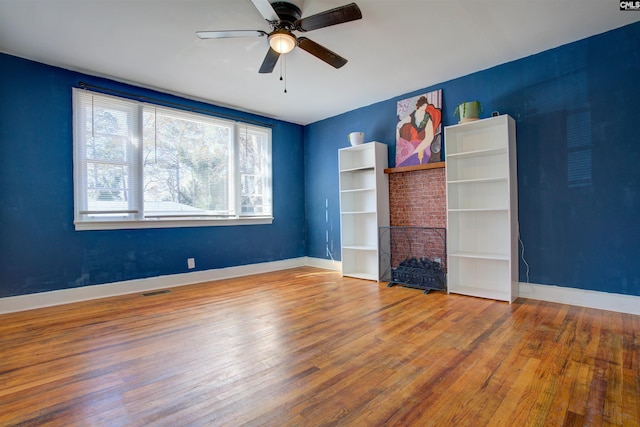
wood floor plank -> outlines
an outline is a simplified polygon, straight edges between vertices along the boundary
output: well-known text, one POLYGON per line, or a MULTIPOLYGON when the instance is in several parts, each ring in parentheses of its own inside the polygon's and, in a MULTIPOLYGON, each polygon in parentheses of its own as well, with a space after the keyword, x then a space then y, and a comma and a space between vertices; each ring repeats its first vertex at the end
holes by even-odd
POLYGON ((135 294, 4 315, 0 315, 0 426, 51 426, 281 425, 422 425, 525 425, 597 425, 640 426, 640 316, 520 299, 512 304, 439 292, 424 295, 421 291, 343 277, 334 272, 307 267, 174 288, 168 293, 145 297, 135 294))

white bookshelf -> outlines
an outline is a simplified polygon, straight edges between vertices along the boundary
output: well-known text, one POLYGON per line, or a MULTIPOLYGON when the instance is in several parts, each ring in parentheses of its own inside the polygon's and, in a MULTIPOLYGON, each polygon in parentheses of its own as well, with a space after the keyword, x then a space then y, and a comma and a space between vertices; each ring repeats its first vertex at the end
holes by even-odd
POLYGON ((508 114, 472 122, 445 127, 447 199, 447 230, 448 272, 447 283, 449 292, 512 302, 518 297, 518 238, 517 215, 517 179, 515 122, 508 114))
POLYGON ((340 223, 341 229, 342 275, 377 281, 380 277, 378 234, 379 226, 389 226, 389 201, 388 178, 384 171, 388 164, 388 145, 378 142, 370 142, 358 146, 339 149, 340 223))

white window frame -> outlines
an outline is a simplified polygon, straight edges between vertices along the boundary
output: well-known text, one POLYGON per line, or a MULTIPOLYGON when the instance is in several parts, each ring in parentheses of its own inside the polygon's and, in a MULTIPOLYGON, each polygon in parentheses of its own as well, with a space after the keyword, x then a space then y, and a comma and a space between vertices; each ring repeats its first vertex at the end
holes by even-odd
POLYGON ((145 228, 171 228, 184 227, 271 224, 273 220, 272 183, 272 151, 271 146, 272 130, 268 127, 216 118, 217 117, 133 100, 83 89, 73 88, 73 148, 74 222, 76 231, 87 230, 134 229, 145 228), (143 109, 148 107, 160 109, 166 112, 175 111, 176 115, 193 115, 195 119, 213 120, 232 127, 233 133, 232 159, 229 166, 233 172, 228 188, 232 193, 228 199, 234 204, 234 215, 222 217, 196 216, 145 216, 143 190, 144 174, 142 158, 143 154, 143 127, 142 123, 143 109), (111 101, 125 109, 129 109, 130 117, 135 116, 133 130, 128 137, 128 151, 132 154, 129 164, 132 170, 133 183, 129 189, 128 205, 126 209, 108 211, 114 214, 111 218, 103 216, 106 212, 93 212, 88 210, 87 158, 86 160, 87 135, 80 105, 82 96, 86 100, 86 94, 107 102, 111 101), (254 132, 265 135, 267 156, 263 161, 267 171, 264 194, 268 213, 261 215, 243 214, 241 205, 240 143, 241 135, 254 132))

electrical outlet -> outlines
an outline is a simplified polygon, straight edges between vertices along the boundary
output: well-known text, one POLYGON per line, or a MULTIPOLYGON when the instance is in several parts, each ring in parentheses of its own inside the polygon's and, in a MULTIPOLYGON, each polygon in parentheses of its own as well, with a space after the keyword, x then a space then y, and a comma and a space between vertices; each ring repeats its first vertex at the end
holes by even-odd
POLYGON ((195 267, 195 259, 193 258, 189 258, 188 257, 187 262, 188 269, 194 269, 195 267))

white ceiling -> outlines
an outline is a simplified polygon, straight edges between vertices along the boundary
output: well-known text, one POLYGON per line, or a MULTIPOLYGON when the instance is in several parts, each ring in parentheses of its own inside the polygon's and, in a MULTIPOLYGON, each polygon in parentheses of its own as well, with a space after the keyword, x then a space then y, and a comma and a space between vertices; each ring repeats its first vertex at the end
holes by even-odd
MULTIPOLYGON (((268 49, 267 38, 200 40, 194 35, 197 30, 257 29, 269 32, 269 26, 249 0, 0 0, 0 52, 137 85, 300 124, 306 124, 568 43, 640 20, 640 12, 621 12, 616 0, 356 0, 364 19, 304 33, 309 38, 350 60, 342 69, 335 69, 298 48, 286 56, 286 94, 280 77, 280 62, 272 74, 259 74, 258 70, 268 49)), ((346 4, 353 0, 293 0, 302 10, 303 17, 346 4)))

